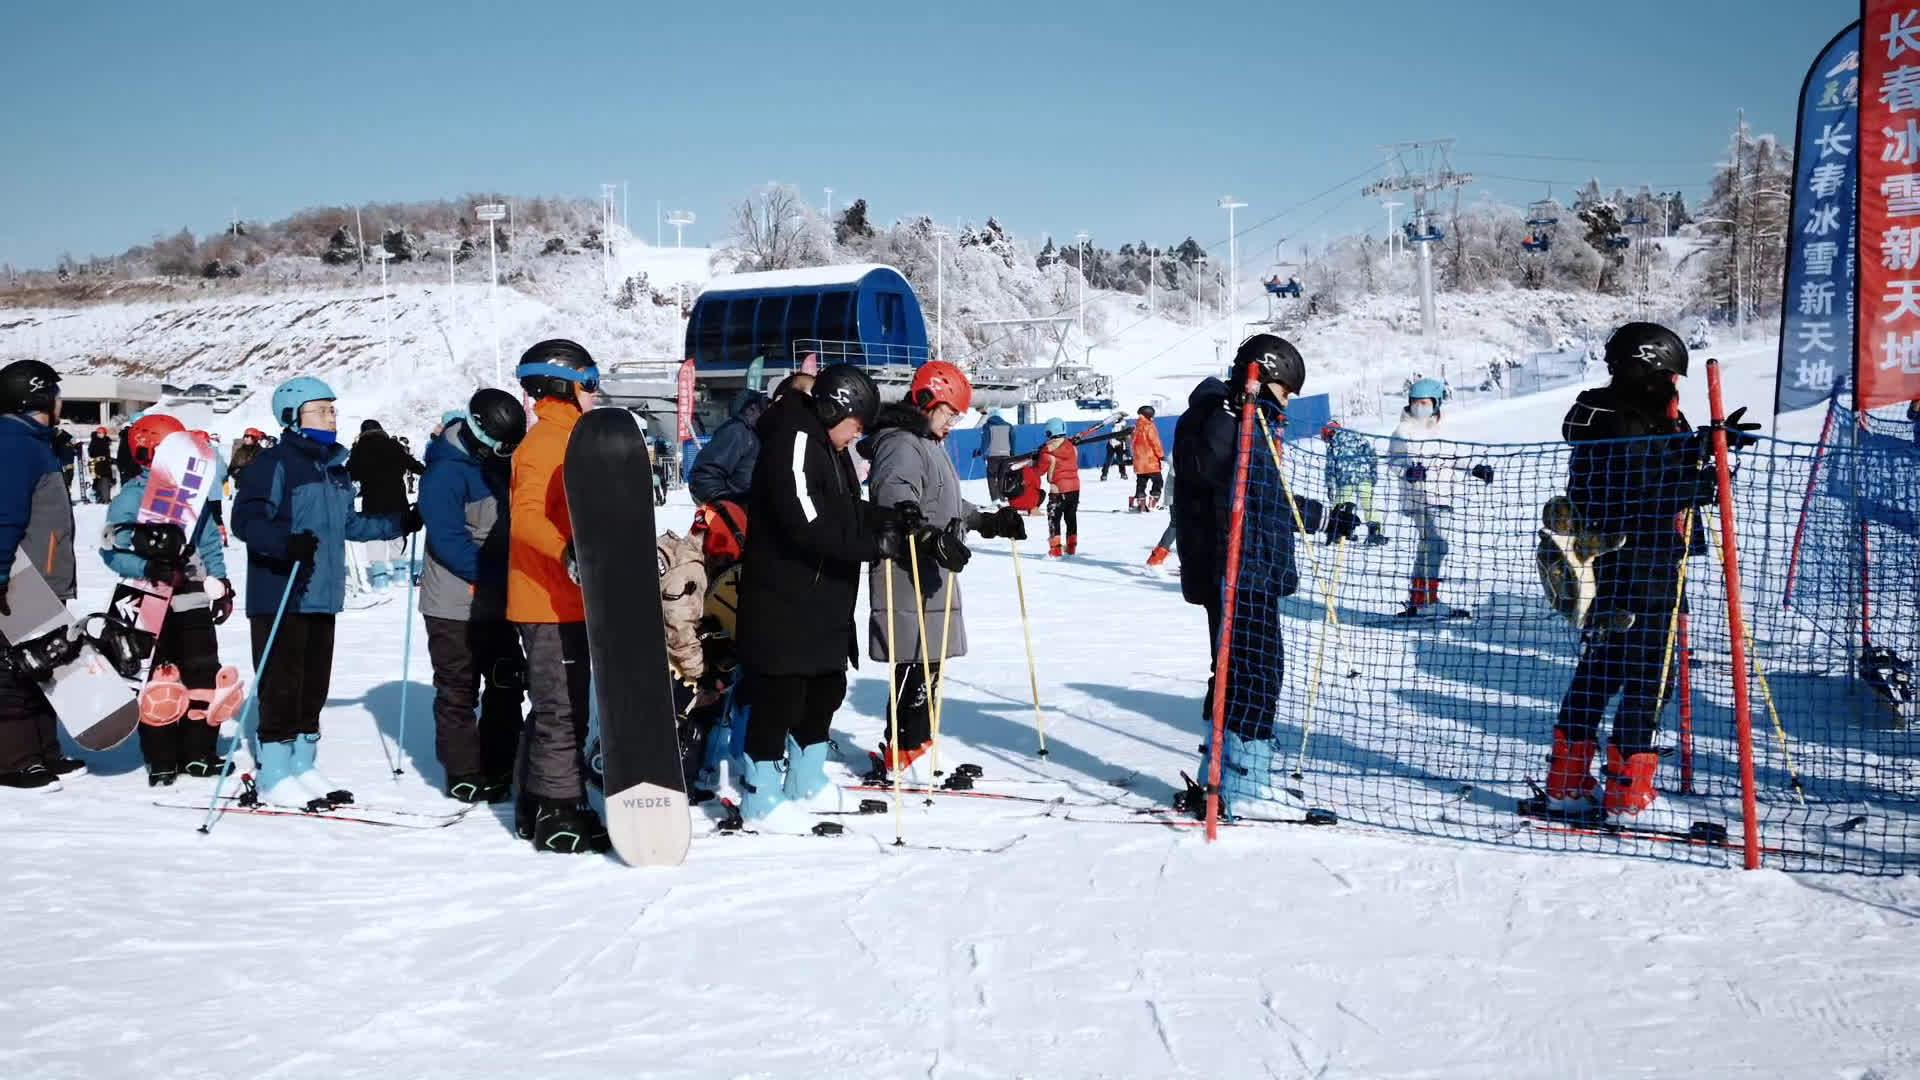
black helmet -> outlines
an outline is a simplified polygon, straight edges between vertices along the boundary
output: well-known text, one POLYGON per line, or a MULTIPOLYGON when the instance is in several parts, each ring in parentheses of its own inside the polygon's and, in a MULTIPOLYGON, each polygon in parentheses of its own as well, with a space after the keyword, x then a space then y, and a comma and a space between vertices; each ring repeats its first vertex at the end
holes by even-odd
POLYGON ((1258 367, 1257 378, 1261 384, 1279 384, 1295 395, 1300 393, 1304 385, 1305 371, 1304 361, 1296 347, 1277 335, 1262 333, 1250 336, 1241 343, 1236 353, 1232 370, 1231 387, 1236 394, 1242 391, 1251 366, 1258 367))
POLYGON ((51 412, 59 395, 60 377, 50 366, 39 360, 23 359, 8 364, 0 370, 0 415, 30 412, 51 412))
POLYGON ((515 372, 525 393, 532 399, 551 398, 572 400, 576 386, 595 394, 599 387, 599 372, 591 355, 584 347, 569 339, 548 339, 532 346, 523 353, 515 372))
POLYGON ((1156 413, 1153 405, 1141 405, 1137 411, 1137 415, 1149 419, 1155 418, 1156 413))
POLYGON ((879 407, 879 394, 874 382, 863 370, 851 364, 841 363, 825 367, 817 374, 811 394, 815 412, 826 427, 831 428, 848 417, 859 418, 864 429, 873 427, 879 407))
POLYGON ((510 457, 524 437, 527 429, 526 413, 520 401, 508 392, 493 388, 484 388, 475 393, 469 401, 460 434, 469 451, 476 456, 488 453, 504 458, 510 457))
POLYGON ((1658 372, 1687 376, 1689 363, 1688 351, 1684 342, 1677 334, 1664 326, 1647 322, 1631 322, 1621 326, 1611 334, 1605 345, 1604 358, 1608 371, 1616 377, 1637 378, 1658 372))

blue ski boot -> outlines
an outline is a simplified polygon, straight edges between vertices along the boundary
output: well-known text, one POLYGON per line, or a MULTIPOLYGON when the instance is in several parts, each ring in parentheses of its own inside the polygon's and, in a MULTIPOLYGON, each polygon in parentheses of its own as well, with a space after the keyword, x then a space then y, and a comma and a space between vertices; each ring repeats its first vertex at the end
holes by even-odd
POLYGON ((830 744, 824 741, 802 749, 789 734, 786 743, 789 765, 784 784, 784 794, 793 804, 810 813, 837 812, 843 809, 842 789, 830 781, 824 771, 830 744))
POLYGON ((318 734, 304 734, 293 740, 292 770, 296 780, 308 790, 311 797, 322 800, 333 806, 347 805, 353 803, 353 795, 320 772, 316 767, 318 734))
POLYGON ((745 757, 740 782, 742 792, 741 813, 745 827, 751 831, 771 833, 803 834, 809 831, 811 823, 805 811, 787 800, 785 793, 785 770, 783 761, 759 761, 745 757))
POLYGON ((260 742, 256 756, 257 764, 254 776, 255 791, 261 803, 281 807, 290 807, 311 811, 329 810, 332 804, 323 798, 316 798, 299 779, 294 765, 296 742, 292 741, 260 742))
POLYGON ((1224 798, 1238 804, 1272 800, 1275 796, 1272 781, 1274 744, 1270 740, 1248 739, 1228 732, 1225 737, 1222 774, 1222 793, 1224 798))

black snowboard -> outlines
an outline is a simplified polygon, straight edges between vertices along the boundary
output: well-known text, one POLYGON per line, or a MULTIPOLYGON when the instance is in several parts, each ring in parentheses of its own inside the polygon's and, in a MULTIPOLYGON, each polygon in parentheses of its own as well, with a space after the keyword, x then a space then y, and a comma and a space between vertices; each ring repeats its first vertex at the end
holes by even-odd
POLYGON ((655 548, 654 502, 649 495, 651 470, 645 434, 636 417, 622 408, 587 411, 572 433, 564 462, 564 483, 574 530, 574 551, 585 603, 595 703, 598 709, 607 825, 615 851, 631 865, 676 865, 683 862, 691 841, 691 824, 669 672, 655 548))

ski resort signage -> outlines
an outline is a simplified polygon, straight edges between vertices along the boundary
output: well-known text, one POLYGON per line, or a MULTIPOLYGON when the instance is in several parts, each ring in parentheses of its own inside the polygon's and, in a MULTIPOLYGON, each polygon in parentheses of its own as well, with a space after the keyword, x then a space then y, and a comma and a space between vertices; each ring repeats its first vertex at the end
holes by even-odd
POLYGON ((1823 404, 1850 378, 1849 348, 1854 340, 1857 269, 1856 191, 1859 169, 1859 25, 1853 24, 1832 39, 1810 67, 1803 83, 1795 147, 1795 170, 1775 406, 1776 414, 1823 404))
POLYGON ((694 438, 693 415, 696 386, 696 366, 694 358, 688 358, 679 366, 677 382, 677 426, 676 439, 679 445, 683 446, 694 438))
POLYGON ((1858 216, 1860 243, 1865 250, 1859 276, 1854 382, 1856 409, 1865 412, 1885 405, 1920 400, 1920 0, 1863 0, 1860 64, 1858 216))

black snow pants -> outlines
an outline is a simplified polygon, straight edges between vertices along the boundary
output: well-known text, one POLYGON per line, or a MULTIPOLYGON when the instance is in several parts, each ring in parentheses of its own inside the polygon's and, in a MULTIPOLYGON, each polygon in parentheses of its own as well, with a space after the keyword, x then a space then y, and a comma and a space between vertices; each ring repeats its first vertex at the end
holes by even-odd
POLYGON ((1049 537, 1058 537, 1064 534, 1070 537, 1077 537, 1077 511, 1080 499, 1080 491, 1056 492, 1049 495, 1047 500, 1049 532, 1049 537))
POLYGON ((917 662, 895 664, 893 689, 898 701, 899 746, 905 751, 926 744, 932 738, 932 711, 934 694, 938 692, 942 675, 940 663, 929 664, 932 678, 931 691, 921 664, 917 662))
POLYGON ((270 658, 264 655, 274 616, 251 616, 250 621, 252 654, 256 671, 256 690, 259 713, 258 739, 262 742, 290 741, 301 735, 318 735, 320 716, 328 696, 335 635, 335 615, 287 612, 282 619, 270 658))
POLYGON ((744 684, 752 710, 746 737, 745 752, 755 761, 778 761, 785 753, 785 739, 791 733, 796 744, 803 748, 827 741, 832 719, 845 697, 847 682, 844 671, 813 675, 790 675, 772 676, 749 673, 744 684))
POLYGON ((529 712, 521 741, 524 758, 524 792, 535 797, 554 800, 579 800, 585 797, 583 755, 588 730, 591 671, 585 622, 566 623, 524 623, 516 625, 525 651, 529 712))
MULTIPOLYGON (((151 671, 168 664, 176 666, 191 699, 187 713, 168 725, 140 724, 139 744, 149 771, 174 772, 194 761, 214 761, 217 756, 218 729, 204 721, 221 666, 211 610, 203 605, 170 609, 155 640, 151 671)), ((175 594, 175 604, 203 602, 205 594, 198 584, 181 587, 175 594)))
POLYGON ((1598 624, 1605 620, 1590 618, 1579 662, 1555 724, 1573 741, 1596 741, 1610 701, 1618 694, 1620 700, 1614 716, 1611 741, 1625 756, 1652 750, 1662 704, 1678 678, 1671 665, 1679 660, 1671 635, 1672 615, 1667 612, 1637 614, 1631 628, 1609 630, 1598 624))
POLYGON ((448 778, 480 776, 495 781, 512 778, 522 729, 521 700, 526 684, 526 668, 514 625, 504 620, 460 620, 424 616, 433 671, 436 754, 448 778))
MULTIPOLYGON (((1284 650, 1281 638, 1280 591, 1261 582, 1242 580, 1237 587, 1229 647, 1224 730, 1247 740, 1272 740, 1278 700, 1284 674, 1284 650)), ((1217 650, 1223 614, 1209 605, 1210 638, 1217 650)), ((1210 679, 1207 701, 1209 731, 1214 680, 1210 679)))
POLYGON ((1143 505, 1149 494, 1150 489, 1151 498, 1156 500, 1162 497, 1164 489, 1163 475, 1158 472, 1152 474, 1136 473, 1136 501, 1143 505))
POLYGON ((28 677, 15 673, 10 666, 0 663, 0 772, 13 772, 58 756, 60 752, 55 714, 38 685, 28 677))

